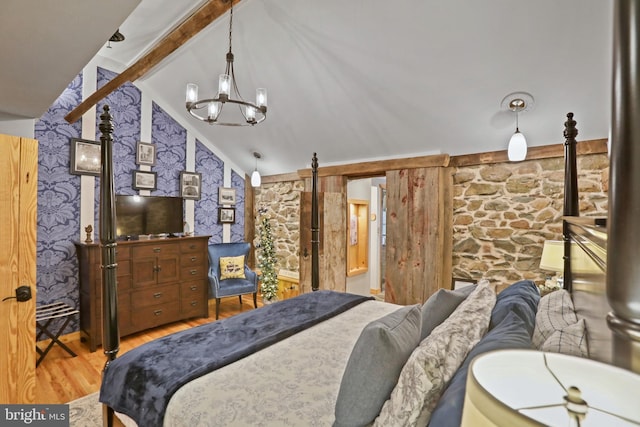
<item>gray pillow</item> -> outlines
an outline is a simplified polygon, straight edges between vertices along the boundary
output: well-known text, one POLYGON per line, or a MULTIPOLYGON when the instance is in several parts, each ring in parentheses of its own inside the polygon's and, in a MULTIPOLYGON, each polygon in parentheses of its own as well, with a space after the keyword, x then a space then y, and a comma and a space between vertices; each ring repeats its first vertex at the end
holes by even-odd
POLYGON ((335 409, 335 427, 363 426, 373 422, 396 384, 402 368, 420 341, 421 316, 419 304, 401 308, 381 318, 370 323, 364 328, 351 353, 344 372, 339 391, 335 409))
POLYGON ((432 294, 422 307, 422 325, 420 342, 424 339, 452 313, 457 308, 460 303, 466 299, 473 290, 475 290, 477 285, 471 285, 455 291, 450 290, 440 289, 436 293, 432 294))

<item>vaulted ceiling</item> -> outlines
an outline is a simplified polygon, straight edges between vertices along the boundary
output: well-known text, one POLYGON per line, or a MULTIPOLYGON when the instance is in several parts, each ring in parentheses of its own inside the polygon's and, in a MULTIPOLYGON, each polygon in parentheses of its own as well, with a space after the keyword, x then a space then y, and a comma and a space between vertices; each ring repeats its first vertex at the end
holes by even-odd
MULTIPOLYGON (((462 154, 504 150, 515 127, 515 114, 501 107, 501 101, 509 92, 528 91, 536 99, 532 109, 520 115, 519 126, 531 147, 561 142, 565 113, 573 111, 578 122, 579 140, 606 138, 609 132, 611 87, 612 2, 599 0, 446 0, 347 0, 242 0, 234 6, 233 48, 238 86, 244 98, 252 99, 256 87, 268 88, 269 110, 266 122, 252 127, 232 128, 207 125, 190 117, 183 106, 186 82, 199 83, 201 95, 214 94, 228 48, 228 13, 224 14, 139 79, 162 105, 172 108, 180 119, 249 173, 254 167, 253 150, 264 154, 258 166, 263 174, 288 173, 308 166, 312 153, 317 151, 321 166, 436 153, 462 154)), ((93 2, 68 0, 53 2, 58 6, 47 11, 47 3, 34 0, 9 0, 10 19, 4 9, 0 21, 0 46, 4 61, 0 71, 0 114, 38 117, 91 57, 91 49, 125 70, 207 1, 144 0, 130 13, 137 1, 118 0, 101 7, 93 2), (105 42, 118 25, 126 40, 106 48, 105 42), (9 61, 17 70, 28 67, 28 75, 2 70, 9 61), (24 100, 33 101, 33 108, 22 107, 24 100), (35 22, 32 15, 49 17, 35 22)))

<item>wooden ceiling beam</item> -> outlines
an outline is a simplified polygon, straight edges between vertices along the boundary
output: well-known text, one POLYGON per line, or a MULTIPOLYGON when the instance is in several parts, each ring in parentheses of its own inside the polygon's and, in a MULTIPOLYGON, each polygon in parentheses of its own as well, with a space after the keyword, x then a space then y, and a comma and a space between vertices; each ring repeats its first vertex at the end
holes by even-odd
POLYGON ((230 7, 232 1, 210 0, 186 19, 177 27, 155 45, 148 53, 91 95, 65 116, 65 120, 69 123, 73 123, 97 103, 126 82, 132 82, 143 76, 164 59, 227 11, 230 7))

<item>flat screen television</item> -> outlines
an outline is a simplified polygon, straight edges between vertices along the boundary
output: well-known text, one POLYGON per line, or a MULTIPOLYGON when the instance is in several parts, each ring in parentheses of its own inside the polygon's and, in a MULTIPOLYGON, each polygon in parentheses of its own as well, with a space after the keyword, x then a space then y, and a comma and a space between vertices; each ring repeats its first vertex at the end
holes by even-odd
POLYGON ((122 238, 135 238, 140 235, 175 235, 183 232, 184 215, 183 210, 183 197, 125 195, 116 195, 116 221, 117 237, 122 238))

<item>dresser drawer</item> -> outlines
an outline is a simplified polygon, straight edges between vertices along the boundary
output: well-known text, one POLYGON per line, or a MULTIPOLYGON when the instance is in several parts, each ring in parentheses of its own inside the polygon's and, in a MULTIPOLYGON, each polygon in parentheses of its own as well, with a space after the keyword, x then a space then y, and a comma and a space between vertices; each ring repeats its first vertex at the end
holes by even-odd
POLYGON ((202 298, 202 295, 205 295, 205 292, 208 292, 208 283, 202 280, 198 280, 200 281, 196 281, 181 283, 180 287, 181 289, 180 294, 181 298, 192 297, 197 297, 202 298))
POLYGON ((173 322, 180 318, 180 301, 177 300, 159 305, 146 307, 135 310, 131 314, 131 322, 134 330, 141 330, 172 322, 173 322))
POLYGON ((163 243, 152 244, 133 248, 132 255, 134 259, 152 257, 172 255, 179 255, 179 245, 172 243, 161 242, 163 243))
POLYGON ((132 308, 136 309, 164 304, 164 303, 176 301, 180 298, 179 293, 179 287, 176 285, 157 287, 131 292, 131 304, 132 308))
POLYGON ((131 248, 127 246, 122 246, 118 245, 117 247, 116 245, 116 257, 117 261, 129 260, 131 256, 131 248))
POLYGON ((180 277, 182 281, 187 281, 197 279, 203 279, 206 275, 207 271, 206 271, 204 266, 194 266, 192 267, 182 268, 180 277))
POLYGON ((207 245, 207 240, 199 240, 197 241, 184 241, 180 242, 180 250, 182 254, 201 253, 206 253, 207 245))
POLYGON ((188 318, 200 316, 208 316, 208 300, 203 300, 201 296, 196 298, 195 296, 192 298, 185 298, 181 299, 180 310, 181 308, 181 318, 188 318))
POLYGON ((193 253, 189 254, 183 254, 181 258, 181 267, 197 266, 201 266, 208 265, 208 258, 207 254, 203 253, 193 253))

